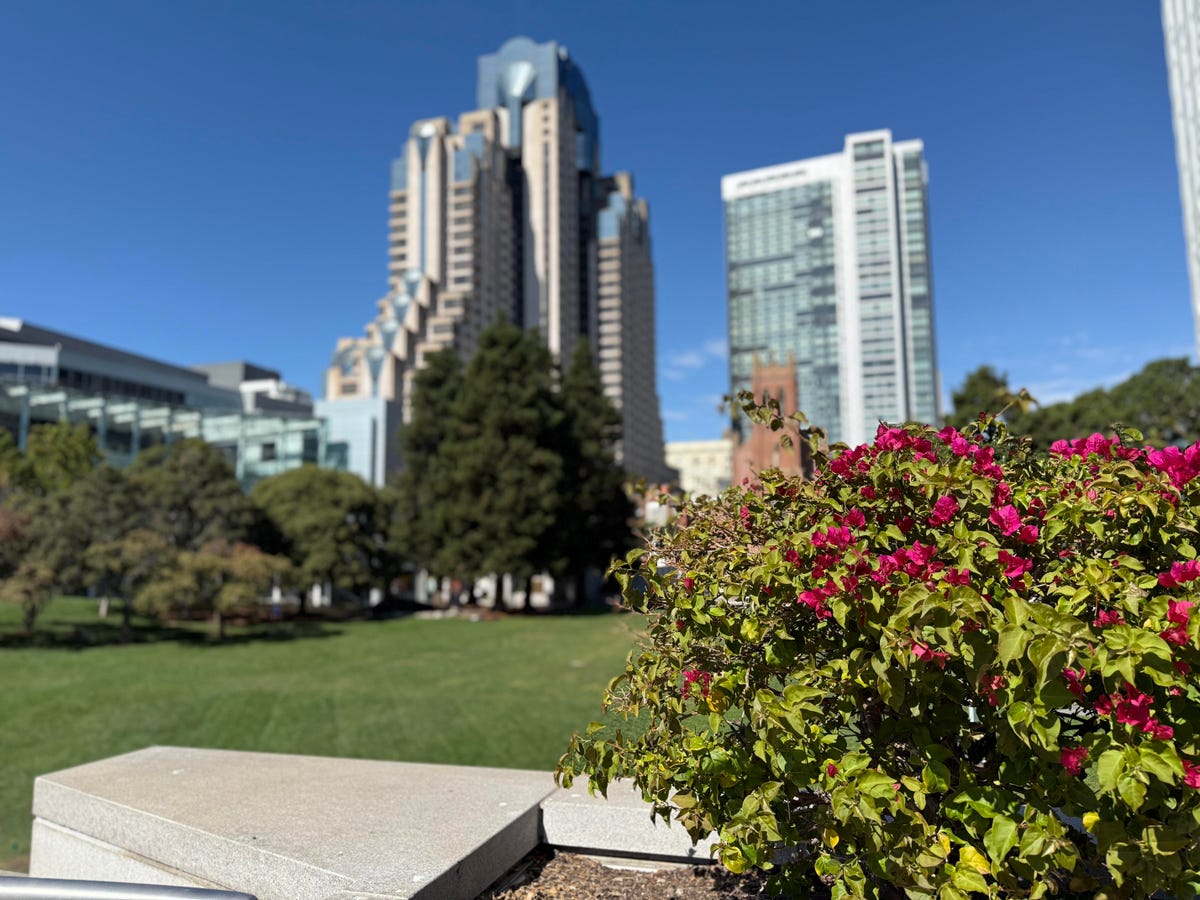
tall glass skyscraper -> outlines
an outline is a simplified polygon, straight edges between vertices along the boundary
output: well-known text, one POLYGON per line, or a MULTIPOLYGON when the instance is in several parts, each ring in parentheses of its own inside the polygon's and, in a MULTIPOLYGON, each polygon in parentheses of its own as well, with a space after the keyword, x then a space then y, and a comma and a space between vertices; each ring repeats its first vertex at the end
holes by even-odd
POLYGON ((874 433, 878 422, 922 421, 934 424, 940 417, 930 270, 926 169, 921 141, 893 142, 889 130, 848 135, 841 153, 728 175, 722 179, 725 220, 731 391, 750 390, 755 366, 790 364, 795 366, 799 409, 834 442, 861 443, 874 433))
POLYGON ((1195 0, 1162 0, 1162 14, 1173 116, 1177 159, 1194 317, 1197 331, 1197 345, 1200 352, 1200 3, 1195 0))
POLYGON ((371 447, 372 472, 396 466, 394 430, 407 416, 413 379, 428 352, 452 346, 465 360, 475 352, 480 332, 501 316, 538 332, 564 365, 579 338, 587 337, 596 355, 606 395, 623 415, 620 460, 628 471, 655 481, 667 478, 655 375, 655 300, 647 202, 636 196, 629 173, 601 174, 599 124, 582 71, 560 44, 517 37, 477 61, 477 108, 452 120, 442 117, 416 121, 390 172, 388 289, 363 337, 340 339, 325 378, 325 399, 318 407, 336 434, 343 426, 349 442, 371 447))

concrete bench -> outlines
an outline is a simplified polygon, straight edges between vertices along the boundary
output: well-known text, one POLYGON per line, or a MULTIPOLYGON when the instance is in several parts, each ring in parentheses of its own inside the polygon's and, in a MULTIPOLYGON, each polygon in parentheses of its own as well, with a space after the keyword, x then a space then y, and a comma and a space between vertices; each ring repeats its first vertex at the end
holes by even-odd
POLYGON ((683 828, 650 823, 649 808, 629 785, 612 785, 609 801, 588 796, 586 789, 561 790, 545 772, 164 747, 154 747, 39 777, 35 783, 30 875, 227 889, 252 894, 260 900, 342 900, 466 898, 477 895, 541 842, 592 853, 683 861, 708 861, 711 839, 694 848, 683 828))

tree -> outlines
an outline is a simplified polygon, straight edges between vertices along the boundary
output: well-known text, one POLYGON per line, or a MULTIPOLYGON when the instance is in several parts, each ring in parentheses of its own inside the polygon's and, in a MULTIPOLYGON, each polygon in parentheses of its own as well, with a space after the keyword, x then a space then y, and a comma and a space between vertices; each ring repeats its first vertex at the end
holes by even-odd
POLYGON ((285 550, 307 584, 328 582, 342 588, 358 591, 374 586, 387 585, 395 574, 396 564, 388 539, 391 509, 383 495, 356 475, 307 465, 261 481, 252 489, 251 500, 263 511, 283 537, 285 550))
POLYGON ((55 581, 54 572, 50 567, 36 560, 23 560, 18 565, 15 572, 8 578, 0 582, 0 600, 17 604, 22 608, 22 627, 25 634, 32 633, 37 617, 52 598, 55 581))
POLYGON ((103 458, 97 440, 84 423, 59 422, 35 426, 30 430, 24 454, 16 461, 12 456, 11 437, 7 448, 0 448, 0 456, 6 457, 0 465, 11 466, 12 485, 19 490, 43 496, 63 491, 95 469, 103 458))
POLYGON ((236 541, 245 537, 253 522, 253 509, 243 493, 232 468, 218 449, 195 437, 169 444, 157 445, 140 452, 129 469, 130 478, 146 510, 148 527, 167 535, 177 548, 195 550, 214 539, 236 541))
POLYGON ((983 365, 967 375, 963 384, 952 394, 953 410, 944 417, 945 424, 961 428, 978 419, 981 412, 996 413, 1007 404, 1011 396, 1006 375, 998 373, 989 365, 983 365))
POLYGON ((614 445, 620 436, 621 416, 605 395, 599 372, 594 363, 590 344, 582 339, 577 344, 561 384, 561 398, 567 417, 570 436, 564 461, 565 491, 565 524, 558 531, 564 542, 562 553, 568 568, 575 577, 575 603, 584 599, 586 574, 589 569, 605 571, 615 556, 622 555, 632 547, 633 538, 629 523, 633 515, 633 508, 625 489, 625 474, 615 460, 614 445))
POLYGON ((452 573, 441 569, 439 551, 445 540, 450 523, 447 519, 450 482, 442 447, 455 431, 455 405, 464 380, 463 366, 455 350, 447 348, 429 355, 414 381, 410 422, 402 428, 400 437, 404 467, 393 481, 397 496, 393 543, 437 577, 452 573))
POLYGON ((289 565, 286 559, 268 554, 251 545, 237 542, 233 543, 217 538, 206 543, 196 550, 183 550, 178 553, 172 566, 158 567, 137 595, 137 603, 145 610, 161 616, 172 614, 179 609, 210 612, 216 639, 223 640, 226 636, 226 617, 231 613, 252 603, 270 589, 274 579, 287 571, 289 565))
POLYGON ((177 551, 167 536, 145 528, 134 528, 116 539, 94 542, 85 550, 83 563, 86 573, 103 595, 119 598, 122 602, 122 643, 128 643, 132 638, 132 615, 136 598, 141 590, 164 571, 168 571, 175 563, 177 551))
POLYGON ((1044 449, 1057 439, 1079 438, 1095 432, 1108 432, 1117 424, 1140 430, 1146 441, 1156 446, 1185 445, 1200 439, 1200 370, 1183 358, 1152 361, 1139 372, 1110 389, 1096 388, 1071 400, 1047 405, 1030 416, 1025 429, 1033 437, 1035 444, 1044 449))
POLYGON ((447 488, 433 513, 445 522, 444 540, 429 562, 431 570, 470 579, 489 573, 508 574, 526 583, 527 603, 534 573, 559 568, 561 544, 554 531, 563 520, 564 486, 563 452, 570 433, 553 382, 553 358, 536 332, 528 332, 507 322, 498 322, 483 333, 454 405, 452 427, 439 449, 439 475, 447 488))

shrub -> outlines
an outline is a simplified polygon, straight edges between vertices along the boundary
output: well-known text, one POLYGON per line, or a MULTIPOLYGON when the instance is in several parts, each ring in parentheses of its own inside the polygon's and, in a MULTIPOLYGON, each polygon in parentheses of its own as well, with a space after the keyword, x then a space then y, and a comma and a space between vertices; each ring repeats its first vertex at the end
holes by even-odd
POLYGON ((563 784, 583 774, 602 792, 615 777, 633 777, 659 816, 671 815, 694 836, 719 832, 718 857, 729 869, 773 868, 776 884, 802 895, 817 875, 838 896, 1027 897, 1075 893, 1108 897, 1147 896, 1160 889, 1188 897, 1200 890, 1200 695, 1197 685, 1200 571, 1195 538, 1200 497, 1200 449, 1140 450, 1137 432, 1056 445, 1041 455, 989 418, 964 430, 881 426, 872 445, 816 454, 817 474, 809 483, 763 472, 760 482, 685 505, 676 522, 615 568, 628 604, 648 616, 647 643, 610 687, 605 705, 640 722, 637 736, 595 725, 573 739, 558 768, 563 784))

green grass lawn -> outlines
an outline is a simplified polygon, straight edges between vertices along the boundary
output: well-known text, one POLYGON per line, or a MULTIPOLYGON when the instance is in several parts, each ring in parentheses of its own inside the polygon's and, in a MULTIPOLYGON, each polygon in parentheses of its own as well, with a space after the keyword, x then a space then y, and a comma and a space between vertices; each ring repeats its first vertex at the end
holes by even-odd
MULTIPOLYGON (((139 644, 108 644, 119 617, 97 622, 95 602, 60 598, 42 614, 42 647, 4 638, 0 658, 0 868, 20 867, 28 851, 32 782, 40 774, 156 744, 551 770, 573 731, 600 717, 602 691, 636 640, 640 619, 632 615, 513 617, 492 621, 398 619, 276 626, 262 637, 232 628, 232 640, 221 646, 201 638, 207 629, 158 630, 139 621, 139 644)), ((16 631, 18 610, 0 604, 0 633, 16 631)))

